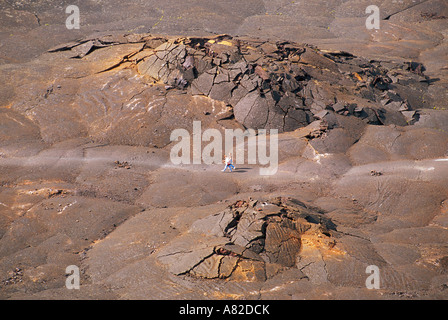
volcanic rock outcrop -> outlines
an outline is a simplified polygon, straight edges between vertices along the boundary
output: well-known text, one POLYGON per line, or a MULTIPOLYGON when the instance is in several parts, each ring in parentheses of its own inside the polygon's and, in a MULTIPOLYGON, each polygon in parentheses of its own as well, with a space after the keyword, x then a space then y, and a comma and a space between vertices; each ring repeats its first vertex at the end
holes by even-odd
POLYGON ((227 36, 181 38, 145 35, 134 36, 112 37, 105 36, 68 44, 51 49, 50 52, 70 50, 72 59, 86 57, 95 50, 111 46, 128 46, 128 50, 114 63, 97 71, 102 72, 116 68, 123 64, 135 67, 139 74, 146 76, 147 80, 164 84, 166 90, 175 89, 193 96, 202 95, 221 102, 232 110, 221 110, 220 119, 232 116, 246 128, 261 129, 277 129, 281 132, 295 130, 319 119, 332 123, 333 114, 358 117, 368 124, 383 125, 395 124, 401 126, 415 123, 419 118, 418 110, 423 100, 431 101, 426 92, 431 80, 423 74, 424 68, 420 63, 398 63, 367 60, 342 51, 320 50, 316 47, 284 41, 274 42, 227 36))
POLYGON ((336 240, 331 236, 331 232, 336 230, 336 226, 316 208, 310 208, 298 200, 281 197, 265 201, 250 200, 246 201, 240 200, 232 204, 225 210, 196 221, 191 227, 189 232, 174 240, 158 254, 160 261, 168 265, 169 270, 176 275, 186 274, 197 277, 206 278, 227 278, 231 280, 264 281, 285 270, 296 266, 301 248, 301 236, 305 233, 319 239, 324 247, 331 250, 336 244, 336 240))

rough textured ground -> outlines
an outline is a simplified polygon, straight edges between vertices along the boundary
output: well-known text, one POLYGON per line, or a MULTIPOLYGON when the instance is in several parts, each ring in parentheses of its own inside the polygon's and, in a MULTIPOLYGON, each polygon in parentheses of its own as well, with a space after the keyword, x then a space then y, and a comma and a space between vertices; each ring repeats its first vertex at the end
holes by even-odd
POLYGON ((123 1, 114 4, 98 1, 52 4, 48 1, 4 1, 0 1, 0 298, 5 299, 316 299, 446 299, 448 295, 448 125, 447 4, 443 1, 251 1, 238 2, 182 1, 123 1), (170 160, 170 133, 179 127, 191 131, 193 120, 201 120, 203 128, 230 128, 279 129, 279 171, 273 176, 259 176, 259 165, 239 164, 233 174, 220 172, 221 165, 173 165, 170 160), (77 3, 81 12, 81 30, 65 29, 65 6, 77 3), (381 29, 369 31, 365 27, 365 8, 374 3, 381 9, 381 29), (79 265, 82 273, 81 290, 65 289, 66 266, 79 265), (380 289, 368 290, 365 285, 368 265, 378 265, 381 277, 380 289))

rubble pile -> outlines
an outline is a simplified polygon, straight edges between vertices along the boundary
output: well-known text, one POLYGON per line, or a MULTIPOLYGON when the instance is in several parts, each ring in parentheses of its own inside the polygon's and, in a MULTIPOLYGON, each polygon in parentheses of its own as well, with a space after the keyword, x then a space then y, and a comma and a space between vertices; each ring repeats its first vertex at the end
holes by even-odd
POLYGON ((81 42, 77 46, 72 43, 52 49, 52 51, 69 50, 74 51, 74 57, 83 57, 96 48, 123 43, 144 43, 141 49, 123 58, 121 62, 133 62, 139 73, 146 76, 153 81, 164 83, 166 89, 184 90, 193 95, 203 95, 222 102, 233 108, 234 117, 239 123, 248 128, 259 129, 277 129, 281 132, 294 130, 307 125, 318 119, 324 120, 336 114, 361 118, 368 124, 381 125, 395 124, 401 126, 412 124, 419 119, 416 110, 421 107, 414 100, 415 92, 406 88, 410 86, 424 90, 431 80, 423 74, 425 68, 417 62, 404 63, 384 62, 363 59, 342 51, 325 51, 312 46, 284 41, 275 42, 227 36, 182 38, 168 37, 159 37, 148 35, 129 39, 125 37, 118 39, 88 39, 81 42))
POLYGON ((264 281, 277 274, 287 269, 295 267, 300 253, 301 245, 301 238, 303 234, 318 236, 330 250, 336 243, 331 233, 336 230, 336 226, 322 213, 318 209, 309 207, 296 199, 279 197, 266 201, 250 200, 246 201, 240 200, 232 204, 225 210, 194 222, 188 233, 181 236, 159 252, 159 260, 168 266, 169 270, 176 275, 186 274, 191 276, 210 279, 215 278, 251 281, 264 281))

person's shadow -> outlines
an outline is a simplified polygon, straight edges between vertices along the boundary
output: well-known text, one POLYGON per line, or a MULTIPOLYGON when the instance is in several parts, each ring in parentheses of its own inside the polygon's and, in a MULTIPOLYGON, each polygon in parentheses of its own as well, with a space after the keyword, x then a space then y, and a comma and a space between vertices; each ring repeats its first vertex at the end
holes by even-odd
POLYGON ((254 168, 241 168, 239 167, 235 169, 231 172, 234 173, 244 173, 249 171, 247 170, 251 170, 254 168))

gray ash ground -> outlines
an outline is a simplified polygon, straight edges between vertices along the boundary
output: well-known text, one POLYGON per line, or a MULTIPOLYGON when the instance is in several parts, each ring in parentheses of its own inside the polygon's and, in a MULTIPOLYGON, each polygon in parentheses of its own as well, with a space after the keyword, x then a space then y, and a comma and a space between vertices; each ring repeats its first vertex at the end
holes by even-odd
POLYGON ((260 1, 204 3, 167 1, 138 3, 130 0, 112 4, 96 1, 79 4, 84 22, 80 31, 65 28, 64 2, 57 6, 23 0, 19 2, 1 1, 0 91, 0 298, 10 299, 446 299, 448 282, 448 141, 446 21, 448 7, 444 1, 404 1, 381 5, 381 29, 365 29, 365 5, 357 1, 334 2, 260 1), (279 129, 279 169, 274 176, 259 176, 259 165, 239 164, 233 173, 221 173, 221 165, 172 165, 170 133, 179 127, 191 131, 194 120, 201 121, 203 129, 279 129), (68 290, 65 286, 68 265, 80 266, 81 290, 68 290), (381 289, 366 289, 366 268, 372 264, 380 269, 381 289))

